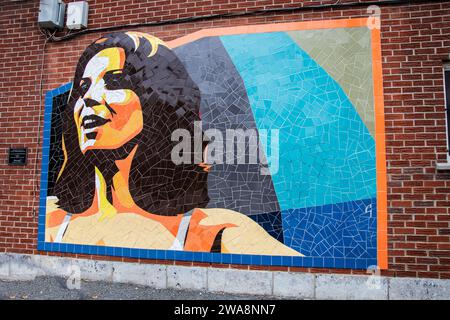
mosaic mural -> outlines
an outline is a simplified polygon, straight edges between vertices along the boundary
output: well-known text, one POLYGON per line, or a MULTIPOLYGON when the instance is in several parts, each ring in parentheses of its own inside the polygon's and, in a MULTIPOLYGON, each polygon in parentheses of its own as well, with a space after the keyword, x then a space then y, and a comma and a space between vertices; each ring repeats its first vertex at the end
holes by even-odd
POLYGON ((316 26, 298 23, 206 30, 166 43, 150 35, 137 32, 119 32, 103 36, 88 46, 79 59, 73 82, 51 91, 46 95, 46 105, 38 249, 43 250, 132 257, 246 264, 344 268, 366 268, 372 265, 383 265, 385 229, 385 191, 384 136, 380 81, 377 33, 366 27, 364 19, 322 22, 316 26))

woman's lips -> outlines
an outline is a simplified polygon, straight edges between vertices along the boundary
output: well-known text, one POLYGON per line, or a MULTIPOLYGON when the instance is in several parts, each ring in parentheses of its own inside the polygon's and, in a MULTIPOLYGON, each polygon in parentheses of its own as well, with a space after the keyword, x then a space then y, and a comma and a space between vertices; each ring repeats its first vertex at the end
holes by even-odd
POLYGON ((86 129, 90 129, 101 126, 107 123, 108 122, 110 122, 110 120, 108 120, 96 115, 88 115, 90 116, 86 116, 83 118, 81 126, 85 128, 86 129))

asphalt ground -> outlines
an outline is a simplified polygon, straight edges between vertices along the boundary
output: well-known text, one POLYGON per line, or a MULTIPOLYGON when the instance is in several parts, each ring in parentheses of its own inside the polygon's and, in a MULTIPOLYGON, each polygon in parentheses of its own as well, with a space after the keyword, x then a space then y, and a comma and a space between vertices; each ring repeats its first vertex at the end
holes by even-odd
POLYGON ((80 285, 80 289, 69 289, 67 285, 67 279, 55 277, 37 277, 33 281, 0 281, 0 300, 253 300, 276 299, 275 297, 271 296, 238 295, 221 293, 214 293, 203 291, 192 291, 168 289, 156 289, 139 285, 92 281, 81 281, 80 285))

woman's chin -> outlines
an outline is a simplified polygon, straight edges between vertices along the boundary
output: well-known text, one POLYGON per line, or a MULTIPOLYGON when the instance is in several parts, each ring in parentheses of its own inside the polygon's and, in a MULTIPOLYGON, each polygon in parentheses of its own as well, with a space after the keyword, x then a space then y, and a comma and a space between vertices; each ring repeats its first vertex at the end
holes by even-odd
POLYGON ((102 152, 102 151, 106 152, 110 152, 115 150, 119 151, 125 144, 121 143, 115 144, 102 144, 101 141, 93 141, 93 144, 89 143, 89 144, 86 143, 82 146, 80 146, 80 149, 83 155, 86 155, 86 153, 97 152, 102 152))

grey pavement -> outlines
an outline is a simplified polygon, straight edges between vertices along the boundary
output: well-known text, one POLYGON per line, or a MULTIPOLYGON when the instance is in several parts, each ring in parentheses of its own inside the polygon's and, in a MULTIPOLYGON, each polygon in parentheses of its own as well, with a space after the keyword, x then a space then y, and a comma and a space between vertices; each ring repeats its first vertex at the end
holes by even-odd
POLYGON ((219 300, 276 299, 275 297, 213 293, 204 291, 193 291, 166 289, 156 289, 148 287, 136 285, 95 281, 81 281, 80 289, 68 289, 66 283, 67 279, 55 277, 37 277, 33 281, 0 281, 0 300, 113 300, 214 300, 219 300))

